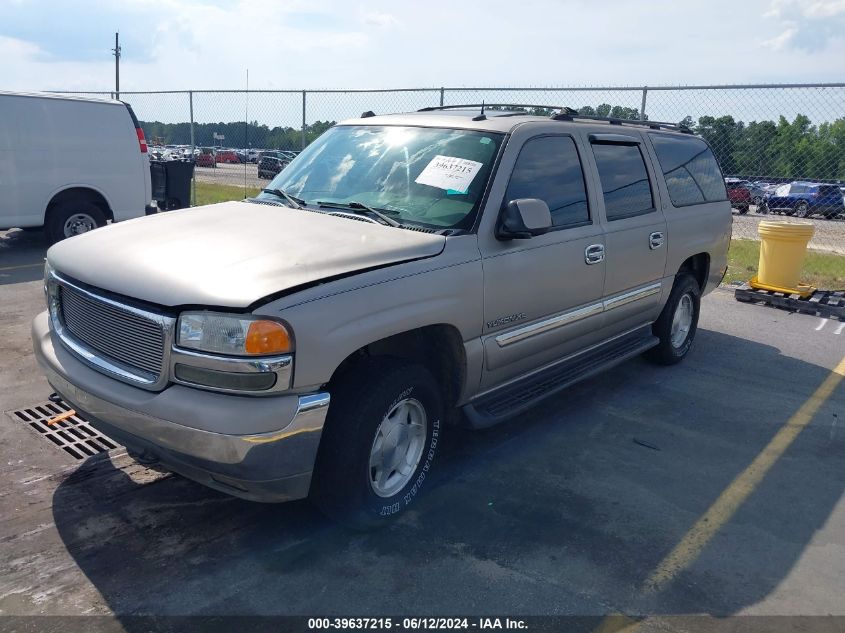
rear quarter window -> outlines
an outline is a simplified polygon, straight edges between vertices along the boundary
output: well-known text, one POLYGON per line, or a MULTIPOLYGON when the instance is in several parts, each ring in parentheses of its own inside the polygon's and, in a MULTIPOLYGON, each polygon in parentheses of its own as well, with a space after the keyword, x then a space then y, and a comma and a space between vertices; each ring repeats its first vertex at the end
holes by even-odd
MULTIPOLYGON (((657 134, 651 133, 650 137, 664 177, 672 204, 677 207, 727 200, 727 194, 724 181, 716 159, 708 145, 701 139, 691 136, 657 134)), ((747 183, 737 182, 730 186, 741 186, 747 183)))

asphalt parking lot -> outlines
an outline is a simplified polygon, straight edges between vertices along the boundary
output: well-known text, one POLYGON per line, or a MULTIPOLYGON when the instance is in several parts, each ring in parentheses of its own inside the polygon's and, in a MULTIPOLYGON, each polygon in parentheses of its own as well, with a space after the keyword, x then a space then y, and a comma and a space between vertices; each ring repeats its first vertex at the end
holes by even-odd
POLYGON ((257 165, 252 163, 238 164, 219 163, 216 167, 195 167, 195 177, 198 182, 235 186, 245 186, 251 188, 264 188, 271 180, 258 178, 257 165))
MULTIPOLYGON (((448 436, 436 483, 414 509, 382 532, 354 534, 324 519, 306 502, 266 506, 238 500, 133 462, 120 450, 79 462, 3 412, 0 421, 0 615, 67 614, 232 614, 443 615, 447 614, 580 615, 845 615, 845 428, 845 323, 735 302, 729 290, 718 290, 705 299, 694 352, 679 367, 659 368, 637 359, 577 386, 507 424, 481 432, 454 431, 448 436)), ((6 412, 44 401, 50 392, 30 352, 29 322, 42 307, 41 264, 46 245, 38 234, 0 231, 0 410, 6 412)))

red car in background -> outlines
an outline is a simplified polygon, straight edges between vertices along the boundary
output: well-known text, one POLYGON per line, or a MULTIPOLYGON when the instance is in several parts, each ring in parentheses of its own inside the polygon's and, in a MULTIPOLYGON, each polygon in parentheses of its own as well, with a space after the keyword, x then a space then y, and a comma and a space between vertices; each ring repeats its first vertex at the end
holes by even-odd
POLYGON ((228 163, 237 164, 242 162, 240 158, 236 152, 232 150, 218 150, 216 154, 216 163, 228 163))
POLYGON ((734 178, 726 178, 725 183, 731 207, 737 209, 741 215, 748 213, 751 202, 750 184, 748 181, 734 178))
POLYGON ((202 151, 195 157, 195 165, 199 167, 216 167, 215 154, 211 151, 202 151))

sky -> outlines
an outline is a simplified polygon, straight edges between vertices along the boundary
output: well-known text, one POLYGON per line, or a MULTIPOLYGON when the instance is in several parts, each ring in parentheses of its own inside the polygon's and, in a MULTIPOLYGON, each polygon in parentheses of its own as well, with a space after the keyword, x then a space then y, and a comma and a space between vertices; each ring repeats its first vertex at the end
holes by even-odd
POLYGON ((700 84, 845 81, 845 0, 677 0, 673 1, 577 0, 428 0, 413 2, 373 0, 129 0, 113 1, 0 0, 0 88, 8 90, 110 90, 114 87, 113 32, 122 34, 121 85, 122 90, 235 89, 245 87, 248 68, 250 89, 375 88, 451 86, 552 86, 700 84))

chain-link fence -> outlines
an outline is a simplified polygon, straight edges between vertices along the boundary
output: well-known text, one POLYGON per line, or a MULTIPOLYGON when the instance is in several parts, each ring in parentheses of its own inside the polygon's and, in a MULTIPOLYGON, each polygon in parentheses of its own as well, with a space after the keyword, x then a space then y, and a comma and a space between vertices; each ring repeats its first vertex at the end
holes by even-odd
MULTIPOLYGON (((572 107, 583 114, 624 119, 650 119, 684 124, 708 140, 727 178, 735 212, 734 238, 757 239, 756 223, 774 214, 804 217, 817 225, 811 248, 845 256, 845 209, 842 196, 845 186, 845 83, 833 84, 746 85, 732 86, 537 88, 446 88, 371 90, 122 92, 119 97, 131 104, 144 129, 152 151, 165 156, 193 156, 196 161, 194 202, 198 204, 250 195, 265 184, 296 153, 336 122, 371 110, 377 114, 418 110, 423 107, 463 104, 535 104, 572 107)), ((115 96, 110 93, 81 93, 92 95, 115 96)))

